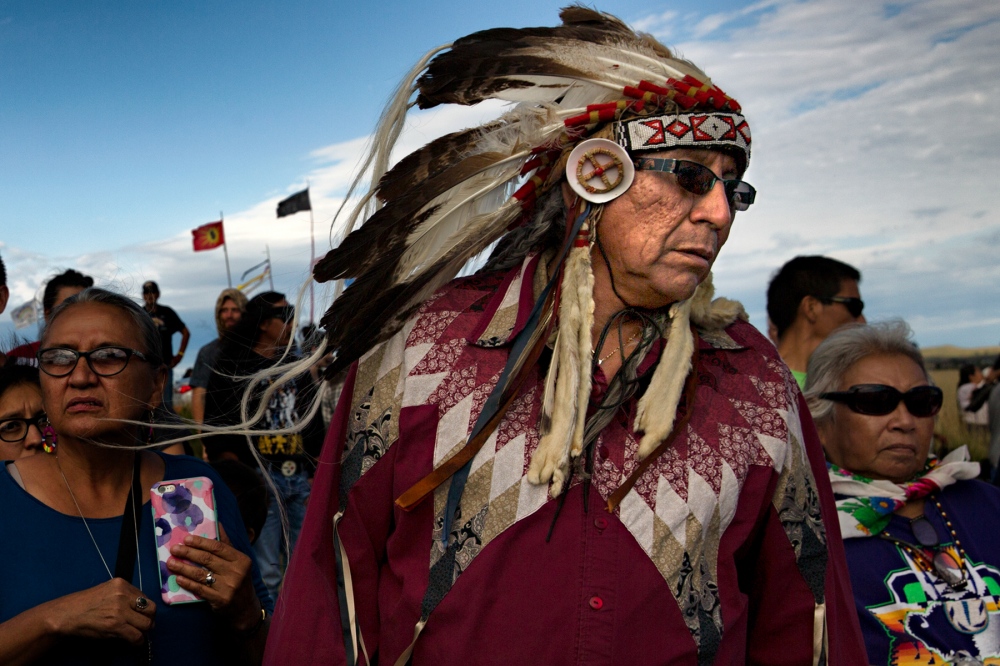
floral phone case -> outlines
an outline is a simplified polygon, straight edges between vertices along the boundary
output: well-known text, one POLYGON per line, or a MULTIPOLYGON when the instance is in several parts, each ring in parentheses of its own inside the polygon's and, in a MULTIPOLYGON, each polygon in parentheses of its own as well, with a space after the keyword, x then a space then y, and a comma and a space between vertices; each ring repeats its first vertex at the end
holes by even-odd
POLYGON ((185 536, 192 534, 206 538, 218 539, 217 514, 212 480, 206 477, 194 477, 186 479, 166 480, 154 484, 150 490, 162 600, 169 605, 202 601, 201 598, 179 586, 174 575, 165 566, 170 556, 170 548, 176 544, 182 544, 185 536))

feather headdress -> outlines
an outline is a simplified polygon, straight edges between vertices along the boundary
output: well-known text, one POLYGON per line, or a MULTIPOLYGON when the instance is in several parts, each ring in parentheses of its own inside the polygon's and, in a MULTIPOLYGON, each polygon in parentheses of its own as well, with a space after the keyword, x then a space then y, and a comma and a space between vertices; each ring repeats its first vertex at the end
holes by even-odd
POLYGON ((659 110, 704 108, 738 111, 739 107, 692 64, 676 58, 653 38, 634 32, 617 18, 576 5, 561 11, 562 25, 550 28, 496 29, 475 33, 429 53, 404 80, 378 126, 365 165, 371 165, 373 186, 347 220, 348 231, 365 214, 368 219, 315 266, 316 280, 355 279, 321 320, 337 358, 328 371, 335 373, 399 330, 419 305, 458 273, 464 264, 530 215, 537 197, 561 180, 559 157, 579 141, 625 114, 642 116, 659 110), (386 172, 389 156, 410 105, 428 108, 443 104, 473 105, 489 98, 519 103, 496 121, 441 137, 413 153, 386 172))

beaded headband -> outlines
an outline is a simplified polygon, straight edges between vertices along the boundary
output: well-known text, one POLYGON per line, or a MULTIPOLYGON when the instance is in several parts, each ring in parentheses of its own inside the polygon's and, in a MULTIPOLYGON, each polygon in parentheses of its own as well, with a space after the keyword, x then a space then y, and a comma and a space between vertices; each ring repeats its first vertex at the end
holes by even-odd
POLYGON ((742 149, 749 164, 751 149, 751 136, 749 127, 744 117, 737 113, 707 112, 703 113, 688 113, 641 117, 616 123, 615 132, 617 143, 631 153, 650 151, 660 151, 675 148, 713 148, 726 147, 742 149))

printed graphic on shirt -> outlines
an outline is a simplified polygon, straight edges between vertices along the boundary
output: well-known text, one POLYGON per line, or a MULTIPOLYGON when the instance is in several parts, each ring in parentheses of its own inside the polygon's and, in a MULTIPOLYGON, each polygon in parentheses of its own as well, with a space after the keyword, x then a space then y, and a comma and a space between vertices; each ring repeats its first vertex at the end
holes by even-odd
MULTIPOLYGON (((272 395, 264 414, 263 426, 269 430, 276 430, 292 427, 300 420, 296 404, 297 394, 297 389, 293 381, 283 385, 272 395)), ((291 456, 304 454, 303 439, 301 433, 264 435, 257 438, 256 442, 259 453, 264 456, 291 456)))
POLYGON ((891 573, 884 580, 891 601, 885 604, 868 606, 867 610, 882 624, 891 640, 887 666, 919 666, 957 663, 1000 665, 1000 570, 987 564, 973 562, 966 558, 951 544, 940 551, 953 565, 960 562, 967 578, 965 586, 953 589, 938 576, 929 560, 912 556, 902 548, 897 549, 907 566, 891 573))

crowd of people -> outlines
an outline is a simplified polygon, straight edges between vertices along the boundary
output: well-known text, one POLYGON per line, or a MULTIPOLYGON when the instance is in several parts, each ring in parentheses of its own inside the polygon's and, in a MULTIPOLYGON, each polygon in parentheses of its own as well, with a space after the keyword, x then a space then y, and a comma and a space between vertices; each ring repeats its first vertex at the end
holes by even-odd
MULTIPOLYGON (((7 566, 0 575, 0 663, 419 664, 1000 664, 1000 489, 978 480, 981 468, 961 445, 939 459, 930 452, 934 423, 943 401, 905 322, 866 323, 858 269, 827 256, 797 256, 776 271, 767 289, 768 336, 755 330, 739 302, 715 297, 710 271, 739 213, 754 203, 756 191, 742 179, 750 160, 751 133, 740 106, 693 65, 609 15, 574 5, 555 28, 486 30, 431 53, 403 84, 381 120, 368 156, 377 208, 357 229, 315 267, 316 280, 353 280, 298 351, 292 341, 297 313, 282 293, 222 290, 214 307, 219 337, 200 349, 191 376, 191 420, 172 410, 172 372, 187 351, 189 331, 152 281, 142 285, 143 306, 71 269, 48 280, 40 340, 0 355, 0 495, 7 566), (386 169, 413 91, 420 108, 496 98, 520 103, 498 120, 436 140, 386 169), (151 489, 201 479, 212 482, 219 539, 190 535, 176 544, 147 505, 151 489), (485 265, 470 276, 454 277, 471 257, 489 251, 485 265)), ((963 370, 959 398, 973 425, 985 427, 1000 408, 1000 389, 973 367, 963 370)), ((171 505, 187 524, 205 517, 190 497, 171 505)), ((0 260, 0 312, 7 302, 6 272, 0 260)))

